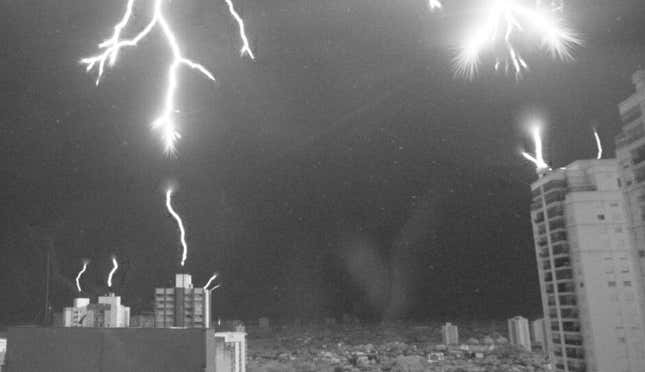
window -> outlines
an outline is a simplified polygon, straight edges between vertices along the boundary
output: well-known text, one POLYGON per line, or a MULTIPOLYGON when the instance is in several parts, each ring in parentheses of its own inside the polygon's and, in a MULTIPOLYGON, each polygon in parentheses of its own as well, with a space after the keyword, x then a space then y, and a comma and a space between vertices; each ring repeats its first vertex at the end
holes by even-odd
POLYGON ((632 282, 630 281, 624 281, 623 283, 625 287, 630 287, 632 286, 632 282))
POLYGON ((603 214, 598 214, 597 216, 598 220, 604 221, 605 219, 605 215, 603 214))
POLYGON ((609 287, 616 287, 616 282, 614 281, 609 281, 608 284, 609 287))
POLYGON ((645 258, 645 250, 639 250, 639 257, 643 258, 644 256, 645 258))

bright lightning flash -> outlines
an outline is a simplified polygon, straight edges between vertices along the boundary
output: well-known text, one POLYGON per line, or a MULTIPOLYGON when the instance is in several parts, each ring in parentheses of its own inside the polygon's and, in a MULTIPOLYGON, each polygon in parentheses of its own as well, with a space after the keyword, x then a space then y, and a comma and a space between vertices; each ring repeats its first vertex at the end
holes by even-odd
MULTIPOLYGON (((202 65, 187 58, 183 55, 177 39, 164 14, 162 4, 163 0, 154 0, 154 11, 152 19, 139 34, 129 39, 121 39, 121 33, 128 23, 132 15, 134 0, 128 0, 125 13, 120 21, 115 25, 113 35, 98 45, 103 51, 97 55, 81 59, 81 63, 86 65, 86 70, 90 71, 96 66, 98 70, 96 84, 98 85, 103 74, 106 62, 110 67, 115 64, 118 54, 123 47, 134 47, 149 34, 155 26, 159 26, 172 54, 172 59, 168 67, 167 85, 165 91, 164 103, 161 112, 152 123, 153 130, 160 130, 165 152, 170 154, 175 152, 176 141, 181 137, 173 116, 177 112, 175 99, 178 82, 178 69, 182 66, 196 70, 211 80, 215 80, 213 74, 202 65)), ((254 59, 254 56, 250 48, 246 34, 243 20, 236 11, 231 0, 226 0, 231 14, 238 24, 243 45, 240 53, 254 59)))
POLYGON ((601 141, 598 133, 596 129, 594 129, 594 135, 597 147, 597 159, 599 160, 602 158, 603 150, 601 141))
MULTIPOLYGON (((204 290, 208 290, 208 288, 213 281, 217 278, 218 274, 219 273, 214 273, 203 287, 204 290)), ((217 285, 211 289, 209 290, 212 291, 220 287, 222 285, 220 284, 217 285)))
POLYGON ((443 6, 440 0, 429 0, 429 6, 431 11, 441 10, 443 6))
POLYGON ((112 257, 112 261, 113 267, 110 272, 109 272, 107 281, 108 287, 112 288, 112 279, 114 274, 117 270, 119 266, 118 267, 118 263, 115 257, 112 257))
POLYGON ((522 156, 528 160, 535 164, 537 173, 542 173, 550 168, 544 160, 543 155, 543 150, 541 137, 540 130, 539 126, 535 125, 531 130, 535 146, 535 157, 525 152, 522 152, 522 156))
POLYGON ((486 5, 481 17, 476 23, 461 46, 454 61, 456 74, 468 78, 473 78, 478 69, 482 54, 489 49, 494 53, 494 67, 496 71, 503 67, 507 73, 510 68, 514 71, 516 78, 520 78, 523 72, 529 68, 528 64, 513 42, 522 34, 539 40, 540 47, 547 50, 553 58, 557 58, 561 60, 573 60, 572 49, 575 45, 581 44, 581 40, 564 24, 560 16, 561 6, 551 5, 542 5, 541 0, 481 0, 486 5), (526 5, 531 1, 536 1, 535 5, 526 5))
POLYGON ((181 266, 183 267, 185 263, 187 256, 187 245, 185 239, 185 231, 182 219, 176 212, 173 208, 171 203, 172 201, 172 195, 173 191, 170 187, 166 192, 166 205, 167 209, 172 216, 176 221, 180 231, 180 239, 183 250, 182 253, 181 266))
POLYGON ((89 262, 88 260, 85 260, 84 259, 82 268, 76 277, 76 286, 79 293, 82 293, 82 289, 80 285, 80 279, 86 270, 89 262))

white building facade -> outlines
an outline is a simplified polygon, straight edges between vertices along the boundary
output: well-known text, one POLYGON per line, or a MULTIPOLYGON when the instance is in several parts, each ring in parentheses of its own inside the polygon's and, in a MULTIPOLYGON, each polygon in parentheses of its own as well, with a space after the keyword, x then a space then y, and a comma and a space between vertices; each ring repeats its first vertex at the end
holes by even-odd
POLYGON ((517 316, 507 320, 508 328, 509 340, 511 344, 519 346, 523 348, 528 351, 532 351, 531 340, 531 336, 529 326, 529 320, 521 316, 517 316))
POLYGON ((162 328, 180 327, 191 328, 209 328, 211 315, 210 308, 210 291, 203 288, 194 288, 192 282, 192 277, 188 274, 176 274, 174 288, 155 288, 155 328, 162 328))
POLYGON ((130 308, 121 304, 121 298, 112 294, 105 296, 99 296, 97 304, 91 304, 89 298, 75 298, 73 306, 64 308, 63 313, 63 327, 84 327, 107 328, 125 328, 129 327, 130 319, 130 308))
POLYGON ((645 372, 644 338, 639 270, 630 243, 625 206, 617 175, 617 163, 614 159, 577 161, 562 169, 548 172, 532 185, 531 216, 547 335, 547 350, 553 356, 555 371, 578 372, 645 372))

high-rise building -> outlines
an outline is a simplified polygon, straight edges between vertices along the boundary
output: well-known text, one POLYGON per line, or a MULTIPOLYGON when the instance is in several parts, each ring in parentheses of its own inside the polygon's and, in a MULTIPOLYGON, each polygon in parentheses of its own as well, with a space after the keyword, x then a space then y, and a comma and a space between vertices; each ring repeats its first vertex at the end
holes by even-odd
POLYGON ((443 325, 441 329, 443 344, 448 345, 457 345, 459 342, 458 327, 448 322, 443 325))
POLYGON ((540 349, 544 352, 548 352, 547 348, 547 339, 546 334, 547 336, 546 326, 544 318, 540 318, 533 321, 531 323, 532 344, 540 349))
POLYGON ((174 288, 155 288, 155 328, 162 328, 179 327, 192 328, 210 328, 210 291, 203 288, 193 288, 191 274, 176 274, 174 288))
POLYGON ((631 247, 623 197, 617 179, 617 162, 612 159, 600 160, 579 160, 563 168, 547 172, 532 185, 531 216, 544 315, 547 323, 547 348, 553 356, 555 371, 578 372, 645 372, 644 336, 642 314, 639 298, 640 290, 639 276, 631 247))
POLYGON ((107 296, 99 296, 97 304, 91 304, 89 298, 75 298, 73 306, 64 308, 63 313, 63 327, 84 327, 107 328, 124 328, 129 327, 130 319, 130 308, 121 304, 121 298, 112 293, 107 296))
MULTIPOLYGON (((645 70, 639 70, 633 74, 632 79, 635 86, 635 92, 629 97, 618 105, 622 123, 621 132, 615 137, 616 153, 619 169, 619 178, 624 195, 629 223, 628 230, 630 234, 633 249, 638 261, 642 282, 645 283, 645 115, 645 70)), ((640 298, 645 301, 645 294, 640 298)), ((645 309, 645 303, 641 304, 645 309)))
POLYGON ((516 316, 507 320, 508 326, 509 340, 512 345, 516 345, 521 347, 528 351, 531 351, 531 339, 528 319, 520 316, 516 316))

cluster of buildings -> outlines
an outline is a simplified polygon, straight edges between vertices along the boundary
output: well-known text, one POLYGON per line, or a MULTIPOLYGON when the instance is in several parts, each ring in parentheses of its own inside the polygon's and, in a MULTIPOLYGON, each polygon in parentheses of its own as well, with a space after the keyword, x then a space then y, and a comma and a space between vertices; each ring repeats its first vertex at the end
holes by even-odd
POLYGON ((544 350, 550 355, 555 370, 566 372, 641 372, 645 369, 645 209, 645 71, 638 71, 633 76, 636 92, 620 104, 619 109, 622 120, 622 130, 616 138, 616 159, 578 160, 560 169, 540 171, 538 180, 531 185, 532 199, 530 210, 544 316, 543 325, 532 327, 544 329, 544 350))
MULTIPOLYGON (((192 278, 190 274, 175 274, 175 288, 155 288, 154 315, 151 319, 137 319, 137 327, 146 328, 152 327, 157 328, 210 328, 211 309, 210 307, 211 291, 201 287, 195 288, 192 283, 192 278)), ((131 326, 130 317, 130 308, 121 304, 121 297, 111 293, 106 296, 99 296, 96 303, 90 303, 90 298, 76 298, 73 302, 73 306, 64 308, 62 315, 62 327, 114 328, 126 328, 131 326)))
POLYGON ((121 304, 121 298, 113 293, 98 298, 96 303, 91 303, 90 298, 75 298, 72 306, 63 310, 61 327, 14 327, 9 329, 9 343, 7 351, 7 371, 99 371, 170 370, 218 372, 227 371, 244 372, 246 367, 246 333, 241 329, 223 332, 211 328, 211 290, 193 286, 191 274, 176 274, 174 288, 155 288, 155 301, 154 316, 137 320, 136 328, 131 326, 130 308, 121 304))

